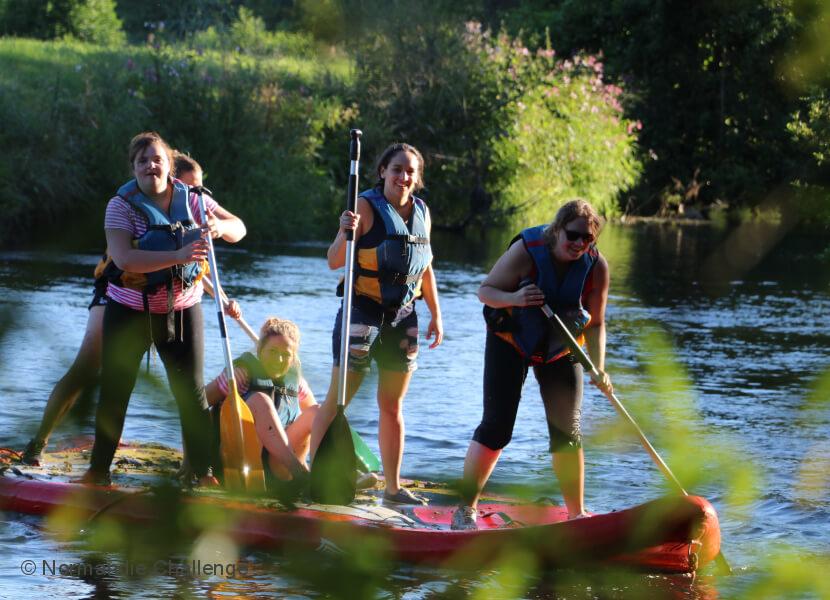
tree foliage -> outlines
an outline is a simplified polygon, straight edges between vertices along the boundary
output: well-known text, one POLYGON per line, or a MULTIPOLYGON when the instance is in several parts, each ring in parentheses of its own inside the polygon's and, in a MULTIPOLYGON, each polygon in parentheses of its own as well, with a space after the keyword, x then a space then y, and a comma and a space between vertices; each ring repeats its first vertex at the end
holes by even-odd
POLYGON ((707 205, 717 201, 750 205, 760 203, 767 190, 794 180, 812 151, 789 135, 788 123, 794 113, 809 114, 808 102, 794 94, 780 63, 797 53, 796 37, 806 36, 814 48, 820 46, 817 31, 829 32, 813 19, 822 0, 794 2, 787 0, 753 0, 684 2, 680 0, 618 0, 610 3, 599 0, 528 0, 517 5, 491 3, 488 16, 495 21, 505 20, 513 30, 549 31, 555 47, 564 54, 582 51, 605 54, 609 74, 626 82, 631 94, 626 106, 629 115, 642 122, 641 148, 646 170, 637 191, 641 211, 654 212, 662 196, 671 192, 673 177, 685 185, 696 179, 700 204, 707 205))
POLYGON ((121 20, 116 13, 115 0, 0 0, 0 29, 4 34, 49 39, 69 35, 85 41, 100 44, 119 44, 125 41, 121 20))
POLYGON ((619 100, 621 88, 604 83, 601 63, 596 57, 580 56, 573 60, 557 60, 551 47, 532 53, 520 39, 493 33, 459 15, 438 14, 432 18, 412 15, 411 25, 392 37, 379 28, 367 27, 356 49, 358 93, 354 100, 363 119, 375 134, 368 144, 374 151, 392 140, 406 140, 421 148, 428 160, 427 184, 437 225, 461 229, 472 223, 549 221, 557 207, 572 196, 586 196, 609 216, 618 213, 617 195, 633 183, 640 166, 634 156, 637 126, 623 117, 619 100))

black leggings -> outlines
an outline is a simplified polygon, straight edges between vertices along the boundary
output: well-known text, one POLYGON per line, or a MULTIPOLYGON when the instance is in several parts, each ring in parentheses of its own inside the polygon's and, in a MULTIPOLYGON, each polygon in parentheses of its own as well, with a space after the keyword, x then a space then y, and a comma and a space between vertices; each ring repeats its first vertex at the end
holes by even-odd
MULTIPOLYGON (((529 364, 509 343, 488 331, 486 340, 484 378, 484 404, 482 421, 475 431, 473 439, 494 451, 505 447, 511 439, 523 387, 527 375, 529 364)), ((564 356, 556 362, 533 366, 544 405, 550 437, 550 452, 576 451, 581 447, 580 417, 583 388, 583 367, 564 356)))
POLYGON ((176 330, 174 340, 168 341, 168 316, 133 310, 114 301, 106 303, 103 327, 101 390, 96 416, 96 432, 91 461, 91 471, 100 474, 108 473, 122 432, 130 396, 135 384, 142 357, 153 342, 164 364, 169 384, 179 410, 184 442, 195 476, 205 475, 214 459, 215 444, 204 391, 203 372, 204 357, 203 338, 203 319, 201 305, 197 304, 175 315, 176 330))

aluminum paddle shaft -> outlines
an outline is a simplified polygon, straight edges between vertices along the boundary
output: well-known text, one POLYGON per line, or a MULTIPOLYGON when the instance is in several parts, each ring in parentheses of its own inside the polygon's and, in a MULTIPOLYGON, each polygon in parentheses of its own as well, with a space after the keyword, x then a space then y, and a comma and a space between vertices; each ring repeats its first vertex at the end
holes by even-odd
MULTIPOLYGON (((600 386, 607 398, 618 412, 635 430, 643 446, 663 473, 676 487, 684 496, 688 494, 682 485, 648 440, 636 422, 612 391, 607 391, 600 386)), ((592 380, 596 383, 601 383, 601 377, 598 371, 588 356, 559 317, 551 309, 548 305, 542 305, 541 309, 549 320, 563 337, 574 356, 589 373, 592 380)))
MULTIPOLYGON (((354 266, 354 231, 348 228, 345 232, 346 238, 346 247, 343 306, 342 311, 340 361, 337 403, 339 407, 344 407, 346 402, 348 361, 349 335, 352 301, 354 266)), ((357 191, 360 155, 360 138, 363 131, 353 128, 350 132, 350 168, 347 197, 347 209, 352 212, 356 212, 357 191)))
MULTIPOLYGON (((227 332, 218 273, 216 263, 214 247, 212 238, 209 234, 207 237, 208 247, 208 259, 210 270, 211 283, 214 289, 214 298, 223 346, 226 373, 230 387, 236 388, 236 383, 234 374, 230 344, 227 332)), ((209 189, 200 186, 192 190, 198 193, 199 203, 200 218, 203 225, 207 223, 207 216, 203 196, 204 191, 212 195, 209 189)), ((240 424, 240 440, 242 436, 240 424)))
MULTIPOLYGON (((644 449, 648 452, 652 459, 668 480, 672 482, 679 492, 685 496, 689 495, 680 482, 654 448, 636 422, 613 392, 604 389, 600 386, 606 396, 617 411, 629 424, 635 431, 644 449)), ((593 381, 598 384, 602 381, 601 375, 585 352, 559 317, 546 304, 541 306, 542 311, 556 330, 560 334, 575 357, 589 373, 593 381)), ((732 569, 722 552, 718 552, 715 558, 716 563, 721 572, 725 574, 732 574, 732 569)))

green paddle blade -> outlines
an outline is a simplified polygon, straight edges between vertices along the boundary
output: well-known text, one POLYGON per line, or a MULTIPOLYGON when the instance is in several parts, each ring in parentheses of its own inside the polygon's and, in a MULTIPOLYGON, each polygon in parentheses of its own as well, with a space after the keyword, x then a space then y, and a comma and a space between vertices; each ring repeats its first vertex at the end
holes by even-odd
POLYGON ((352 440, 355 450, 357 462, 357 467, 361 472, 366 473, 380 471, 382 467, 380 459, 373 452, 359 434, 354 429, 350 427, 352 440))
POLYGON ((337 414, 321 441, 312 464, 310 476, 310 495, 313 501, 325 504, 349 504, 354 500, 356 489, 356 475, 357 463, 351 430, 345 416, 343 406, 338 406, 337 414))

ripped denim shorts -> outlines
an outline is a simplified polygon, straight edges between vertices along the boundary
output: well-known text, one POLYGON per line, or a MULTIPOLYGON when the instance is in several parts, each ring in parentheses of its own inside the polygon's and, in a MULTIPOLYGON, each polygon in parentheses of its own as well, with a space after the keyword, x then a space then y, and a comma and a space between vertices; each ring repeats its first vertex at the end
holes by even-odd
MULTIPOLYGON (((385 312, 380 305, 366 298, 355 296, 351 310, 348 370, 355 372, 369 372, 372 359, 376 360, 379 369, 397 372, 411 372, 417 368, 418 340, 418 322, 413 303, 395 313, 385 312)), ((340 356, 342 313, 342 304, 336 318, 332 334, 332 349, 334 366, 340 366, 340 356)))

